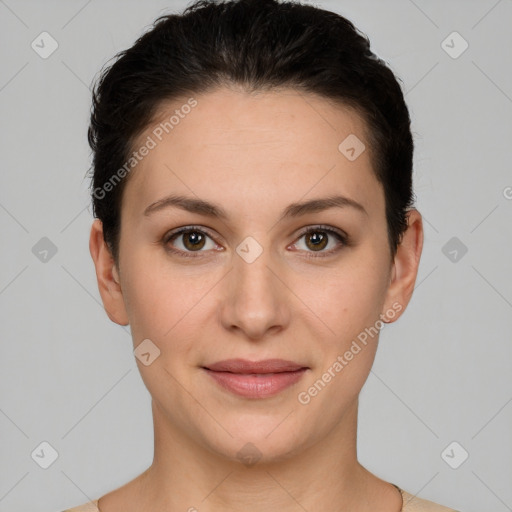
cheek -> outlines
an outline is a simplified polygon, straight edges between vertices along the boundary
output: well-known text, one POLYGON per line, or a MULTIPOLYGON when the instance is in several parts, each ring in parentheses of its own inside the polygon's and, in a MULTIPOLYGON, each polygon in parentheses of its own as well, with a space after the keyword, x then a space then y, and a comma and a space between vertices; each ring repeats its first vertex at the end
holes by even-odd
POLYGON ((215 281, 212 275, 204 275, 200 278, 174 266, 157 261, 133 257, 125 263, 125 278, 123 284, 123 293, 128 316, 135 345, 148 338, 155 342, 162 352, 172 345, 174 350, 186 350, 188 342, 201 327, 200 316, 208 314, 201 309, 209 302, 204 298, 205 292, 214 287, 215 281), (180 346, 176 346, 175 340, 180 340, 180 346))
POLYGON ((183 295, 180 289, 180 281, 168 275, 152 261, 132 253, 124 262, 123 296, 135 344, 142 339, 148 338, 158 340, 162 339, 166 332, 185 314, 183 301, 179 300, 183 295))
POLYGON ((302 297, 309 297, 309 302, 320 324, 329 328, 322 327, 322 336, 318 338, 318 356, 314 373, 308 383, 299 390, 304 393, 301 398, 308 401, 312 415, 316 413, 323 418, 320 422, 326 427, 338 418, 358 396, 369 374, 375 358, 378 337, 382 324, 379 317, 384 299, 385 284, 381 272, 370 266, 361 258, 357 265, 345 265, 336 272, 325 273, 330 277, 323 287, 309 283, 307 287, 303 285, 300 292, 302 297), (331 404, 327 413, 325 410, 325 403, 331 404))
POLYGON ((154 275, 148 273, 142 274, 131 273, 129 281, 123 290, 127 311, 135 344, 142 339, 149 338, 162 345, 158 340, 163 339, 164 335, 176 322, 175 318, 182 312, 176 309, 180 307, 179 301, 175 300, 176 292, 171 287, 167 287, 161 280, 157 280, 154 275))
POLYGON ((189 376, 189 367, 187 363, 194 360, 192 352, 198 350, 197 343, 205 331, 201 324, 201 319, 206 313, 204 309, 206 302, 200 302, 206 288, 193 285, 193 281, 176 272, 171 276, 168 271, 161 272, 152 267, 151 271, 139 272, 132 272, 125 291, 126 300, 134 347, 135 348, 144 340, 149 339, 157 347, 149 346, 157 356, 149 365, 145 365, 142 360, 137 359, 137 364, 142 378, 151 395, 159 401, 173 407, 180 403, 184 407, 187 402, 187 396, 183 391, 179 383, 185 384, 189 376))
POLYGON ((323 269, 310 278, 297 277, 295 292, 314 313, 322 325, 329 327, 321 329, 338 344, 345 341, 352 336, 356 336, 367 327, 374 324, 378 320, 385 297, 386 283, 382 272, 370 262, 359 256, 352 259, 358 263, 340 263, 339 268, 323 269))

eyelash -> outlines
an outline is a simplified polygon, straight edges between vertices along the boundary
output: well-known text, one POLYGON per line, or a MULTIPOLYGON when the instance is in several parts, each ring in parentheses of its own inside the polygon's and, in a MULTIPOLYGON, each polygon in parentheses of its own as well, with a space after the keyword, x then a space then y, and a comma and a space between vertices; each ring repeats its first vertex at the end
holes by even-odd
MULTIPOLYGON (((336 237, 341 244, 337 247, 326 252, 322 251, 317 253, 313 251, 306 251, 305 258, 318 258, 331 256, 339 251, 345 246, 350 246, 350 239, 346 234, 331 227, 323 225, 318 225, 316 226, 311 226, 301 232, 296 240, 298 241, 307 234, 318 232, 323 232, 336 237)), ((189 257, 194 258, 201 257, 200 253, 206 251, 184 251, 169 247, 168 244, 180 235, 184 233, 198 232, 213 239, 209 234, 198 226, 192 226, 194 225, 181 228, 166 234, 162 240, 163 244, 168 252, 179 255, 181 257, 189 257), (195 254, 196 252, 200 254, 195 254)))

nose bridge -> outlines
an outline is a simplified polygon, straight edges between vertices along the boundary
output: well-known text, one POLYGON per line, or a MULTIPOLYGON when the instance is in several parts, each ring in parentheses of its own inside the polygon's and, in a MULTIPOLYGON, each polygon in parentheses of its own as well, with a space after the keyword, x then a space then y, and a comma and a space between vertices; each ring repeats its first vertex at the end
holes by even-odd
MULTIPOLYGON (((237 293, 244 291, 249 295, 253 294, 256 298, 262 294, 266 295, 270 293, 273 287, 272 282, 275 278, 270 270, 272 263, 277 263, 272 261, 271 251, 268 249, 263 250, 258 256, 254 258, 245 259, 244 255, 241 256, 237 248, 237 255, 234 259, 234 278, 237 285, 237 293)), ((252 256, 253 249, 251 248, 246 254, 246 256, 252 256)))

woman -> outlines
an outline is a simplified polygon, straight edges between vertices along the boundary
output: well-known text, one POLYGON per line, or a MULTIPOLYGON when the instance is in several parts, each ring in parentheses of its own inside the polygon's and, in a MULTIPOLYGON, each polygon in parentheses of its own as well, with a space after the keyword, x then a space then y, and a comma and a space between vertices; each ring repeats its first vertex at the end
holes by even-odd
POLYGON ((135 479, 96 500, 69 510, 110 512, 161 511, 262 511, 315 510, 380 512, 448 511, 452 509, 419 498, 369 472, 357 461, 356 444, 358 397, 372 366, 382 325, 398 320, 411 299, 423 245, 422 218, 413 206, 412 175, 413 144, 408 111, 395 76, 370 50, 368 40, 344 17, 315 7, 271 0, 237 0, 221 3, 198 1, 181 15, 164 16, 103 74, 94 92, 89 140, 94 156, 92 191, 95 218, 90 235, 90 249, 104 306, 109 318, 120 325, 130 325, 138 367, 152 399, 155 442, 153 464, 135 479))

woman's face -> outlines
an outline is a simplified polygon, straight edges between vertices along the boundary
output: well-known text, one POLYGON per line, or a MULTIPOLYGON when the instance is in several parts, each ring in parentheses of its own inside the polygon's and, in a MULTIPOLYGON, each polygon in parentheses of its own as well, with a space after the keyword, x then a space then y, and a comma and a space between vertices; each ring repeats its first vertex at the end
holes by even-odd
POLYGON ((224 90, 193 97, 197 103, 175 102, 162 112, 162 123, 175 114, 172 129, 162 130, 159 119, 140 138, 139 146, 151 147, 133 170, 123 195, 121 222, 119 270, 114 269, 114 279, 120 283, 119 294, 102 294, 110 318, 121 324, 130 323, 135 349, 145 340, 136 362, 158 412, 156 420, 191 442, 234 460, 252 443, 263 460, 276 460, 305 449, 340 428, 344 416, 353 409, 373 362, 383 315, 396 321, 410 297, 399 283, 393 284, 396 269, 390 260, 383 189, 374 176, 363 122, 357 114, 312 95, 302 95, 292 91, 253 94, 224 90), (307 369, 269 376, 228 375, 228 388, 222 385, 225 375, 205 369, 229 358, 256 361, 281 358, 307 369), (335 200, 329 205, 314 202, 341 196, 350 201, 335 200), (163 203, 168 196, 181 196, 185 201, 163 203), (186 227, 190 231, 172 236, 176 230, 186 227), (261 379, 258 390, 253 390, 255 379, 261 379), (211 209, 198 201, 214 205, 211 209))

